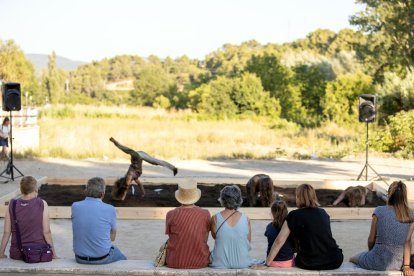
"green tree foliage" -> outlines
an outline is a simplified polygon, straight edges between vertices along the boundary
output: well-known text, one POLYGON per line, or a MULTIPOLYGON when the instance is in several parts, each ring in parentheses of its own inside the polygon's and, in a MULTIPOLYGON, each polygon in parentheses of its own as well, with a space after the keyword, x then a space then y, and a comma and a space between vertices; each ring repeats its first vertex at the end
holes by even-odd
POLYGON ((54 51, 49 57, 47 70, 42 79, 42 88, 48 99, 51 103, 58 103, 62 101, 65 94, 65 82, 67 78, 67 73, 63 70, 57 68, 56 61, 56 55, 54 51))
POLYGON ((384 81, 382 85, 379 85, 377 89, 379 98, 381 117, 386 119, 389 115, 393 115, 398 112, 403 110, 407 111, 413 109, 414 109, 414 73, 408 73, 404 79, 402 79, 395 73, 386 73, 384 77, 384 81))
POLYGON ((152 106, 154 101, 158 96, 163 95, 167 95, 174 84, 170 79, 167 72, 159 65, 151 64, 146 66, 140 71, 134 84, 134 89, 130 95, 130 102, 136 104, 152 106))
POLYGON ((372 78, 366 75, 360 73, 355 75, 349 74, 338 76, 336 80, 327 83, 326 88, 326 96, 323 104, 324 108, 324 114, 328 120, 332 121, 341 126, 348 125, 357 122, 358 106, 359 94, 373 94, 375 90, 372 82, 372 78))
POLYGON ((37 83, 34 68, 30 61, 27 59, 22 51, 12 40, 4 41, 0 40, 0 80, 7 82, 17 82, 21 83, 21 87, 22 93, 28 92, 32 97, 33 95, 33 100, 37 103, 41 101, 41 97, 39 89, 37 83))
POLYGON ((303 108, 304 116, 297 122, 303 125, 310 126, 317 126, 322 121, 323 117, 323 108, 322 103, 325 97, 326 80, 325 76, 318 66, 299 65, 293 68, 295 74, 294 75, 293 82, 298 88, 300 92, 301 105, 303 108))
POLYGON ((365 5, 365 10, 351 17, 351 24, 358 26, 362 32, 369 34, 367 46, 368 56, 371 62, 376 62, 377 66, 377 72, 383 72, 387 68, 397 68, 402 67, 411 72, 414 67, 414 35, 413 31, 414 15, 414 0, 357 0, 357 3, 365 5))
POLYGON ((189 101, 191 108, 199 112, 221 116, 231 116, 249 113, 266 116, 278 117, 280 113, 280 106, 278 101, 270 96, 268 92, 264 91, 263 87, 259 78, 250 73, 246 73, 241 76, 236 78, 220 77, 207 83, 202 85, 198 88, 189 92, 189 101))
POLYGON ((380 129, 377 134, 372 141, 372 145, 378 150, 389 152, 396 152, 400 151, 404 157, 410 158, 414 158, 414 109, 409 111, 402 111, 394 115, 389 117, 389 123, 384 128, 380 129))

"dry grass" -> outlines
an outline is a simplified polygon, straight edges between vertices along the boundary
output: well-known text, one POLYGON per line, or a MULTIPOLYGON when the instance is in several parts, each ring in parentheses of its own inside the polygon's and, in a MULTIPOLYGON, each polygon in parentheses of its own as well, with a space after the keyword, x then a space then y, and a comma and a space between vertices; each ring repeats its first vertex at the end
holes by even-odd
POLYGON ((277 157, 300 158, 309 158, 314 151, 319 157, 340 157, 362 151, 361 137, 357 131, 344 129, 330 124, 317 129, 279 128, 274 128, 270 122, 257 120, 214 120, 186 112, 168 112, 161 110, 134 108, 75 106, 59 106, 42 110, 41 116, 39 120, 41 129, 41 145, 36 155, 46 157, 59 157, 77 159, 89 158, 108 159, 126 158, 127 156, 115 148, 109 141, 109 137, 113 136, 122 143, 136 150, 143 150, 159 158, 178 159, 242 158, 272 159, 277 157))

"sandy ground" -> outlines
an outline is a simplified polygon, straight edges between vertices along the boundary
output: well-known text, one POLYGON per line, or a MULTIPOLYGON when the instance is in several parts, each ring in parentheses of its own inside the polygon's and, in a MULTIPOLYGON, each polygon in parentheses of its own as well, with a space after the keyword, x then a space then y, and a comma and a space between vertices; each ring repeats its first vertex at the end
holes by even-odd
MULTIPOLYGON (((179 169, 178 177, 188 177, 192 176, 205 177, 249 177, 257 173, 266 173, 275 179, 299 179, 310 180, 333 179, 355 179, 364 165, 364 160, 348 160, 344 161, 320 160, 293 161, 285 160, 264 161, 248 160, 215 160, 209 161, 193 160, 189 161, 171 160, 179 169)), ((16 160, 15 164, 25 175, 42 176, 81 176, 85 177, 102 176, 119 176, 124 174, 128 166, 127 160, 114 162, 89 160, 77 161, 57 159, 35 159, 33 160, 16 160)), ((118 222, 118 237, 115 243, 131 259, 153 259, 159 247, 166 239, 164 232, 164 221, 150 220, 123 220, 118 222)), ((333 234, 347 259, 352 255, 366 249, 366 241, 371 221, 333 221, 332 226, 333 234)), ((373 159, 370 163, 378 173, 389 178, 404 179, 414 177, 414 161, 390 159, 373 159)), ((72 236, 70 220, 60 219, 51 221, 51 225, 54 239, 59 256, 64 257, 72 257, 72 236)), ((264 258, 267 243, 263 234, 268 221, 252 221, 253 239, 251 256, 258 258, 264 258)), ((172 176, 171 172, 163 168, 144 165, 144 176, 151 177, 161 177, 172 176)), ((0 184, 0 196, 12 191, 18 187, 18 179, 14 183, 0 184)), ((0 220, 0 227, 3 228, 3 220, 0 220)), ((212 246, 212 238, 209 241, 212 246)))

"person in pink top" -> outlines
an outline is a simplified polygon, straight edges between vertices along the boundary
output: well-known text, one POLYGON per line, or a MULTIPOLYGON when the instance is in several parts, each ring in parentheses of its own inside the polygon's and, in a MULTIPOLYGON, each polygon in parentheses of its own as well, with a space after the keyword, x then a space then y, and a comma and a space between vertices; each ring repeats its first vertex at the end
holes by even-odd
MULTIPOLYGON (((30 176, 24 176, 20 183, 20 189, 22 194, 21 198, 17 199, 16 210, 16 215, 19 219, 19 225, 22 244, 24 246, 37 243, 48 243, 52 248, 53 254, 53 258, 57 258, 56 252, 53 245, 52 234, 50 228, 48 210, 48 206, 46 202, 37 196, 38 192, 36 179, 30 176)), ((6 211, 4 223, 4 230, 0 248, 0 258, 6 258, 5 250, 11 235, 10 257, 11 259, 22 260, 22 256, 18 248, 16 237, 16 232, 14 224, 11 223, 11 203, 7 211, 6 211)))

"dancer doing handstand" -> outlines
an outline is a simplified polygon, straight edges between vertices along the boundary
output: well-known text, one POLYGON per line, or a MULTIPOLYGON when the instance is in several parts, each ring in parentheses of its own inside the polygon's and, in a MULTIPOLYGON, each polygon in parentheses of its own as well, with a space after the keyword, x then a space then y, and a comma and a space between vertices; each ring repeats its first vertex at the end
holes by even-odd
POLYGON ((165 161, 157 159, 153 157, 142 151, 135 151, 127 147, 122 145, 111 136, 110 141, 114 143, 114 145, 127 154, 131 155, 131 163, 127 172, 125 176, 117 180, 114 185, 112 189, 112 199, 117 200, 124 200, 126 196, 127 192, 133 181, 137 184, 141 192, 142 198, 145 194, 145 190, 143 184, 138 180, 142 173, 142 162, 145 161, 153 165, 159 165, 167 168, 173 171, 175 177, 176 173, 177 175, 178 170, 175 166, 165 161))

